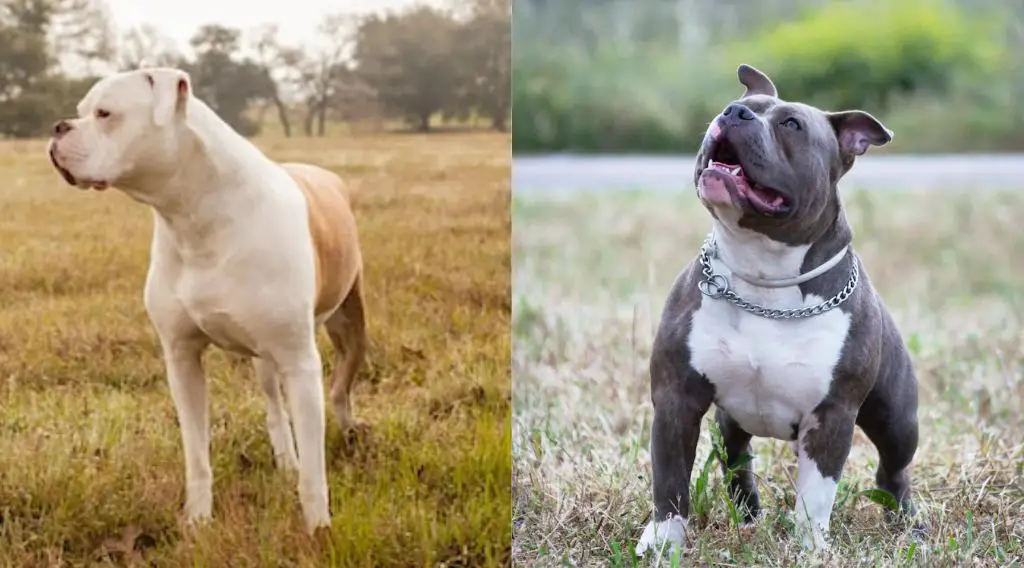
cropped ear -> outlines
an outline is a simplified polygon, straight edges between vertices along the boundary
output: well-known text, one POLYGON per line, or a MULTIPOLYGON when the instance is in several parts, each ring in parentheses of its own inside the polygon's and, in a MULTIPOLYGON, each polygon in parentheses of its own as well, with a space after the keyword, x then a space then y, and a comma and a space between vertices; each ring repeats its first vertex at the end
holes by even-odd
POLYGON ((893 132, 888 129, 878 120, 869 113, 859 110, 829 113, 827 115, 835 132, 842 154, 853 157, 864 154, 870 146, 882 146, 893 140, 893 132))
POLYGON ((187 107, 187 101, 191 90, 190 77, 186 72, 176 69, 164 68, 146 69, 144 74, 153 91, 154 96, 153 111, 153 121, 158 126, 165 126, 171 123, 172 119, 185 117, 187 107))
POLYGON ((743 97, 754 95, 767 95, 773 97, 777 97, 777 91, 775 86, 768 76, 754 67, 744 64, 740 64, 737 71, 739 82, 747 88, 743 97))

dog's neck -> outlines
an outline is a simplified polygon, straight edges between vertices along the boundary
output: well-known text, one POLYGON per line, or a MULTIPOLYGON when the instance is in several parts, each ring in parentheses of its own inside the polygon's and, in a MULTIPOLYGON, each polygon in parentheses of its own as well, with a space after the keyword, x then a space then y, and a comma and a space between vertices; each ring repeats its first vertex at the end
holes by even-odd
POLYGON ((732 226, 728 223, 715 219, 713 223, 714 238, 718 256, 724 264, 757 278, 769 280, 779 280, 797 277, 800 273, 810 245, 791 245, 774 240, 767 236, 748 229, 732 226))
POLYGON ((135 200, 150 206, 171 230, 183 237, 203 235, 214 225, 225 225, 258 200, 262 185, 250 165, 267 160, 253 144, 238 134, 201 101, 193 99, 189 101, 188 116, 179 138, 179 159, 177 167, 140 180, 134 180, 118 188, 135 200), (237 153, 226 155, 204 149, 204 148, 238 148, 237 153), (215 193, 210 188, 219 188, 215 193))
POLYGON ((837 254, 842 254, 852 241, 852 233, 840 208, 832 222, 819 238, 812 243, 802 244, 790 244, 777 241, 765 235, 716 218, 713 222, 714 238, 718 256, 725 265, 752 277, 768 281, 777 281, 794 279, 828 262, 834 261, 837 254))

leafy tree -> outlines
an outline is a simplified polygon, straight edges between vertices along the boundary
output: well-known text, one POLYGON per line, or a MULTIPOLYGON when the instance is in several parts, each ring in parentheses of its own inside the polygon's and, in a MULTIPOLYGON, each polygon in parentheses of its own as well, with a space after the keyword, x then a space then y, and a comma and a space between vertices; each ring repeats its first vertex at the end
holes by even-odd
POLYGON ((459 93, 456 87, 459 73, 452 57, 458 23, 447 13, 427 6, 420 6, 403 12, 368 17, 359 26, 354 56, 358 76, 377 93, 378 100, 390 111, 423 131, 430 130, 430 118, 436 113, 451 108, 459 93))
POLYGON ((52 62, 48 49, 47 32, 55 9, 51 3, 26 0, 11 0, 0 5, 0 61, 0 136, 24 138, 40 134, 47 122, 53 123, 54 100, 39 85, 47 75, 52 62))
POLYGON ((241 32, 236 29, 213 24, 202 26, 189 42, 196 54, 196 59, 183 66, 190 72, 195 94, 206 102, 230 125, 245 137, 259 133, 260 125, 246 116, 246 112, 254 102, 271 98, 274 87, 274 83, 264 68, 252 59, 242 58, 238 55, 241 32))
POLYGON ((464 74, 460 79, 461 95, 457 110, 462 114, 474 111, 490 119, 495 130, 505 131, 511 108, 511 52, 512 48, 511 7, 509 0, 472 0, 470 8, 470 18, 458 29, 456 43, 457 54, 451 61, 458 61, 454 66, 464 74))
MULTIPOLYGON (((91 74, 97 72, 97 67, 104 66, 116 57, 117 47, 116 34, 109 13, 103 0, 34 0, 36 3, 49 3, 53 11, 49 23, 49 32, 48 36, 53 55, 65 70, 71 70, 77 73, 85 72, 91 74)), ((30 4, 33 0, 20 0, 30 4)))

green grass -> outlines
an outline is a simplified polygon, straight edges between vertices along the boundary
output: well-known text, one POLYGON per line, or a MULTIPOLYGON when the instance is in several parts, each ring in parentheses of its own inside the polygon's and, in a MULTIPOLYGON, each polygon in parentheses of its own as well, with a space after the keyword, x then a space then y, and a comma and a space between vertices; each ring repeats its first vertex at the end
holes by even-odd
MULTIPOLYGON (((666 294, 675 277, 695 255, 710 224, 708 214, 691 193, 637 192, 599 193, 550 199, 531 197, 513 198, 513 559, 524 566, 652 565, 652 560, 634 561, 633 548, 651 514, 649 434, 652 415, 647 366, 654 332, 666 294)), ((831 517, 831 557, 822 560, 826 566, 1024 566, 1024 325, 1024 237, 1019 220, 1024 213, 1024 192, 848 192, 845 199, 857 246, 874 283, 894 315, 914 360, 920 382, 921 440, 912 471, 917 502, 932 530, 921 540, 887 529, 871 490, 878 454, 858 429, 831 517)), ((740 530, 731 513, 718 464, 704 468, 711 456, 713 416, 706 415, 691 484, 694 537, 678 559, 662 558, 660 565, 785 566, 810 564, 790 532, 796 460, 786 442, 754 438, 755 468, 764 513, 754 530, 740 530)))
POLYGON ((213 522, 193 532, 182 526, 183 464, 180 436, 155 335, 141 304, 152 219, 149 210, 112 190, 102 194, 69 188, 50 167, 41 141, 7 142, 0 150, 0 312, 0 566, 80 566, 96 564, 176 566, 362 566, 507 565, 510 559, 510 354, 508 136, 481 133, 461 135, 355 135, 320 138, 261 138, 256 141, 273 159, 315 163, 338 172, 356 191, 355 210, 365 260, 370 352, 354 390, 354 412, 371 427, 368 441, 350 446, 328 422, 328 469, 333 525, 327 539, 310 539, 304 532, 294 479, 276 470, 265 426, 264 403, 248 364, 213 349, 205 360, 210 379, 214 494, 213 522))

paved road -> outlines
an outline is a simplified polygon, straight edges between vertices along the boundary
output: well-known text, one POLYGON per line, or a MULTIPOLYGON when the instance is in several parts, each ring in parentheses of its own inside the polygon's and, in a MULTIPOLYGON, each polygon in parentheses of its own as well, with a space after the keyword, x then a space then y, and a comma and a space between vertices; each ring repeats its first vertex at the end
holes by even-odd
MULTIPOLYGON (((514 157, 513 161, 512 186, 516 194, 635 189, 674 191, 691 188, 694 156, 668 157, 628 156, 591 156, 554 155, 514 157)), ((1024 154, 1006 155, 945 155, 911 156, 885 155, 873 156, 869 154, 860 158, 841 184, 844 191, 851 189, 1024 189, 1024 154)))

